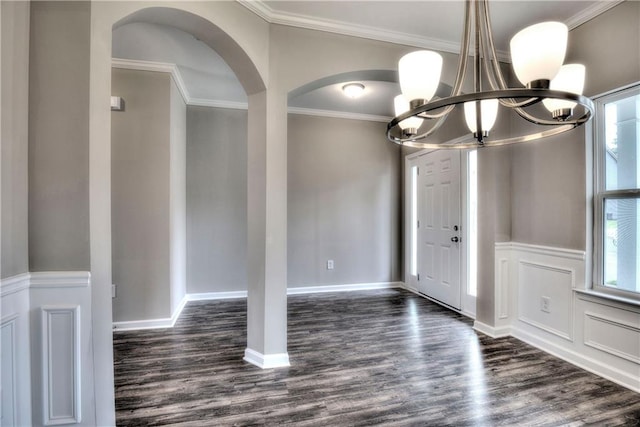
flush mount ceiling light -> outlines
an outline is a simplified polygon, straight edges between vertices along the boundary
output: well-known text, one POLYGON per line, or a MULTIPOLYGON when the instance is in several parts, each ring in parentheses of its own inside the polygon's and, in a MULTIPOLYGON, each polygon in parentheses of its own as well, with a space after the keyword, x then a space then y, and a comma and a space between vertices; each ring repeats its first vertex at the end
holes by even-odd
POLYGON ((343 91, 346 96, 353 99, 357 98, 363 94, 365 87, 363 84, 359 83, 348 83, 350 84, 345 84, 342 88, 343 91))
POLYGON ((451 95, 445 98, 434 98, 439 83, 443 60, 440 54, 432 51, 418 51, 409 53, 400 59, 398 69, 402 94, 394 99, 396 117, 387 125, 387 138, 399 144, 420 148, 474 148, 480 146, 496 146, 536 140, 541 138, 566 132, 587 122, 595 111, 592 101, 582 95, 586 68, 580 64, 563 65, 568 37, 568 26, 558 22, 545 22, 533 25, 522 30, 513 37, 510 44, 512 63, 516 77, 526 87, 512 88, 507 87, 496 55, 487 0, 466 0, 464 26, 457 72, 451 95), (530 134, 500 139, 490 139, 489 133, 497 118, 499 106, 509 108, 527 121, 542 126, 530 134), (476 139, 441 143, 429 139, 444 123, 456 106, 462 106, 468 128, 476 139), (474 33, 474 70, 473 93, 462 94, 467 68, 472 29, 474 33), (483 79, 488 82, 491 90, 482 90, 483 79), (423 123, 430 123, 426 130, 420 131, 423 123), (577 105, 579 114, 573 113, 577 105))

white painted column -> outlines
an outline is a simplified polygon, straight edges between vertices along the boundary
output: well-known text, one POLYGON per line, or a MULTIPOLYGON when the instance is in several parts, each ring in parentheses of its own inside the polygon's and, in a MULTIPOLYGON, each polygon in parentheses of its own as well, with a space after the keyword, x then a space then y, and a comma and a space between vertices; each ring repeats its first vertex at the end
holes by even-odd
POLYGON ((287 127, 286 95, 269 90, 249 96, 248 127, 248 293, 247 310, 247 345, 244 360, 262 368, 289 366, 287 350, 287 239, 287 127))

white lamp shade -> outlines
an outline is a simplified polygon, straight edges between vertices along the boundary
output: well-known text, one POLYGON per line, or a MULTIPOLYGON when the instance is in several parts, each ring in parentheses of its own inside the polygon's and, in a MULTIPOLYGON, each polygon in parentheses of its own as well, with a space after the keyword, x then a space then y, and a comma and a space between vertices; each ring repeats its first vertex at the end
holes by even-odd
POLYGON ((435 52, 422 50, 424 51, 415 51, 405 55, 400 59, 398 67, 400 84, 403 96, 410 101, 417 99, 422 99, 429 101, 434 96, 439 84, 443 60, 441 55, 435 52))
MULTIPOLYGON (((409 101, 403 95, 399 95, 394 98, 394 103, 395 115, 397 116, 406 112, 410 109, 409 101)), ((411 117, 400 122, 399 124, 400 128, 404 130, 410 128, 417 129, 422 125, 423 119, 416 117, 411 117)))
MULTIPOLYGON (((562 66, 555 78, 550 82, 550 89, 563 91, 581 95, 584 89, 585 75, 585 66, 581 64, 567 64, 562 66)), ((543 102, 544 106, 551 112, 563 109, 572 109, 576 104, 575 102, 559 100, 557 99, 544 99, 543 102)))
MULTIPOLYGON (((496 99, 481 100, 481 120, 482 130, 487 132, 491 130, 495 123, 497 117, 498 105, 498 100, 496 99)), ((464 103, 464 110, 466 123, 470 131, 473 133, 477 133, 476 108, 476 101, 472 101, 464 103)))
POLYGON ((566 51, 568 35, 568 28, 565 24, 558 22, 544 22, 524 28, 512 38, 510 43, 512 64, 517 77, 524 86, 535 80, 551 80, 555 77, 563 63, 566 51))

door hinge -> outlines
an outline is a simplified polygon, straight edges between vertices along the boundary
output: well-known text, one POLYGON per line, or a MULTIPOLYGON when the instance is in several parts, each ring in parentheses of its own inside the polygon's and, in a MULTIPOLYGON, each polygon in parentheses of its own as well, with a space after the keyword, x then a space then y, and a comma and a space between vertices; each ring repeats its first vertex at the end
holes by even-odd
POLYGON ((417 228, 420 228, 420 222, 421 221, 417 220, 417 228))
POLYGON ((416 169, 416 175, 419 175, 420 169, 418 166, 416 169))
POLYGON ((420 279, 420 275, 418 272, 417 277, 418 282, 420 279))

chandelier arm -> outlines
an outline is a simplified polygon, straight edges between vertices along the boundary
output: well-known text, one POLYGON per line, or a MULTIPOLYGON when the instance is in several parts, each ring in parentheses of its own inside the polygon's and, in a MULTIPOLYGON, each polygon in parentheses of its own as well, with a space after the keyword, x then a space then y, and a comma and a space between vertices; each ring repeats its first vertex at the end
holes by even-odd
POLYGON ((494 76, 496 77, 499 89, 503 90, 507 89, 507 85, 501 70, 497 56, 493 36, 491 29, 492 28, 490 15, 488 3, 485 1, 483 1, 484 7, 484 17, 483 21, 484 29, 485 34, 488 39, 489 50, 491 55, 490 59, 494 70, 494 76))
POLYGON ((448 116, 449 115, 442 115, 437 121, 428 131, 419 135, 415 135, 407 138, 399 138, 391 135, 391 131, 395 126, 388 125, 387 130, 387 138, 391 141, 397 143, 401 145, 407 145, 407 142, 412 141, 420 140, 428 137, 438 130, 445 122, 448 116))
POLYGON ((461 94, 468 63, 468 55, 470 40, 470 29, 471 25, 470 21, 471 17, 470 12, 472 4, 472 0, 466 0, 465 5, 465 13, 463 31, 461 50, 458 63, 457 72, 454 85, 452 89, 451 96, 457 96, 461 94))
POLYGON ((495 50, 492 39, 492 35, 490 30, 490 26, 487 21, 488 13, 488 5, 486 1, 482 1, 482 13, 479 17, 479 25, 481 26, 480 31, 482 35, 482 54, 485 70, 490 87, 494 90, 505 89, 499 84, 495 69, 493 66, 496 57, 495 50), (488 62, 492 62, 491 66, 488 62))
POLYGON ((422 113, 416 114, 417 117, 429 119, 437 119, 443 116, 445 116, 449 114, 455 107, 455 105, 451 105, 451 106, 444 107, 444 109, 442 112, 434 114, 427 114, 426 112, 422 113))
POLYGON ((504 106, 508 108, 517 108, 529 106, 534 104, 540 102, 540 97, 532 97, 518 103, 514 98, 508 99, 499 99, 499 103, 504 106))
MULTIPOLYGON (((548 126, 557 126, 560 122, 553 120, 540 119, 532 115, 521 108, 514 108, 515 111, 524 119, 534 124, 548 126)), ((584 123, 590 119, 592 114, 590 110, 587 107, 585 114, 579 118, 571 120, 566 120, 562 123, 576 127, 584 123)))

